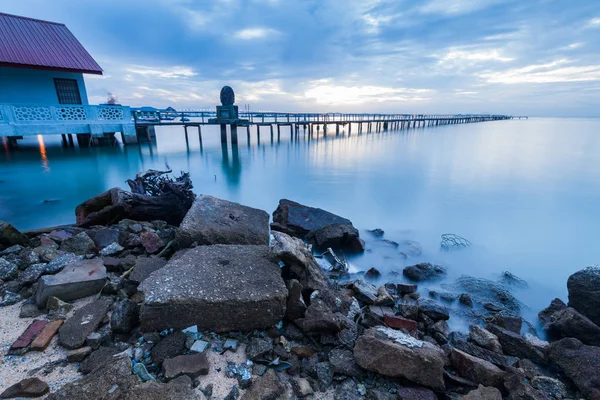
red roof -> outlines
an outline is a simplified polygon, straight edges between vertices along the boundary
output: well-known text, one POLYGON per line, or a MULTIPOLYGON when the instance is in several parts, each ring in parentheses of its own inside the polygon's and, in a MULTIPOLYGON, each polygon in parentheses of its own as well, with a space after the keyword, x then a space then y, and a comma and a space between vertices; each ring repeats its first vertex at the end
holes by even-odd
POLYGON ((23 68, 55 70, 96 74, 102 74, 102 69, 64 24, 57 23, 0 13, 0 66, 23 68))

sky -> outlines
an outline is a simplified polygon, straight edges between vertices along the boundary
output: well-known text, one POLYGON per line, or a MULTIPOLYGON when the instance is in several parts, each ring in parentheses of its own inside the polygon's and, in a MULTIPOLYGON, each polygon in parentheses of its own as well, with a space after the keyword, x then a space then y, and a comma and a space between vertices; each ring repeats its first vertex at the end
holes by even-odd
POLYGON ((106 102, 108 92, 116 96, 121 104, 135 106, 173 107, 177 109, 212 109, 219 101, 219 90, 224 84, 233 87, 239 108, 291 112, 487 113, 538 116, 600 116, 600 0, 209 0, 0 0, 0 12, 65 23, 103 68, 103 76, 86 75, 86 83, 90 103, 106 102))

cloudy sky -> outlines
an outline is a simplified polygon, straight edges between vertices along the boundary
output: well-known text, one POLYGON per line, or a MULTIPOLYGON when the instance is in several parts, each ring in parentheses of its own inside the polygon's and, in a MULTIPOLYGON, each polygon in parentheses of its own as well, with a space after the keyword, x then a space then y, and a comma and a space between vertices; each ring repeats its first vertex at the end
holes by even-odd
POLYGON ((250 104, 251 109, 287 111, 361 111, 451 113, 503 113, 545 116, 600 116, 600 0, 184 0, 1 0, 0 11, 65 23, 104 69, 104 76, 86 76, 90 102, 104 102, 109 91, 118 96, 120 102, 128 105, 185 108, 212 107, 218 102, 219 88, 228 83, 236 92, 238 105, 250 104))

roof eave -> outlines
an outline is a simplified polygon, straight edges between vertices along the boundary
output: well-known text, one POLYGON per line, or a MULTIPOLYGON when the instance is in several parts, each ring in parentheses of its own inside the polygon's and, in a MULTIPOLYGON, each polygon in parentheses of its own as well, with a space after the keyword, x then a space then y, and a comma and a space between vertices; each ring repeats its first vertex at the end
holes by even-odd
POLYGON ((25 64, 0 62, 0 67, 7 67, 25 69, 43 70, 47 70, 63 72, 70 72, 90 74, 99 75, 103 75, 103 70, 101 69, 96 70, 82 69, 77 69, 57 67, 25 64))

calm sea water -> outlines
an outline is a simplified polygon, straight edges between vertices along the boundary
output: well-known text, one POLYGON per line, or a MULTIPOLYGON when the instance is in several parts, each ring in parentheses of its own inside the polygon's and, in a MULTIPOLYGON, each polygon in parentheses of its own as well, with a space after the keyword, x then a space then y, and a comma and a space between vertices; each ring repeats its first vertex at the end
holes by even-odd
POLYGON ((288 198, 306 204, 326 209, 351 219, 359 229, 383 228, 388 239, 418 241, 423 246, 423 255, 404 261, 390 252, 375 250, 351 261, 357 270, 376 267, 385 272, 421 261, 441 262, 448 266, 450 278, 464 274, 494 279, 503 271, 509 271, 529 282, 529 288, 520 290, 517 295, 529 308, 524 313, 531 317, 557 296, 566 299, 566 279, 572 273, 590 264, 600 262, 600 149, 600 119, 530 119, 449 126, 405 131, 356 135, 356 128, 349 137, 345 132, 336 138, 335 132, 309 139, 301 133, 297 139, 292 139, 287 128, 282 128, 281 136, 272 138, 265 128, 258 138, 254 127, 248 140, 245 129, 240 129, 238 146, 222 146, 216 129, 204 128, 202 147, 196 134, 190 133, 187 145, 182 127, 157 128, 157 143, 150 145, 62 149, 59 137, 34 137, 21 142, 21 149, 14 151, 0 148, 0 219, 9 221, 22 230, 74 222, 74 207, 82 201, 114 186, 127 187, 125 180, 144 169, 163 169, 166 162, 176 171, 190 171, 197 193, 209 194, 273 212, 280 198, 288 198), (474 244, 468 251, 440 253, 440 235, 444 233, 455 233, 467 238, 474 244))

